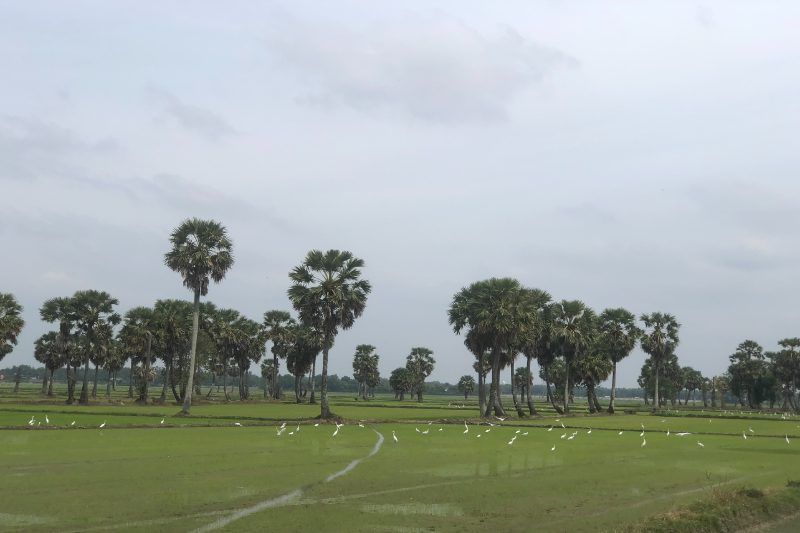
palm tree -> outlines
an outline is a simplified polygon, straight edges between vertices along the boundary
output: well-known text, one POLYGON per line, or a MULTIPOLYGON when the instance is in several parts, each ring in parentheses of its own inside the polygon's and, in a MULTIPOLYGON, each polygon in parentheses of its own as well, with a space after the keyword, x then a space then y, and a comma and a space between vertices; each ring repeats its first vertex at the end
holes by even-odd
POLYGON ((262 326, 264 331, 264 339, 272 342, 273 363, 272 384, 271 382, 272 397, 280 400, 279 379, 279 358, 286 358, 288 351, 291 338, 292 329, 295 325, 295 322, 287 311, 277 310, 272 310, 264 313, 262 326))
POLYGON ((673 315, 659 312, 641 315, 641 319, 646 328, 641 337, 641 346, 644 352, 651 355, 654 379, 654 397, 653 412, 660 408, 659 398, 659 373, 662 363, 672 356, 679 341, 678 332, 680 325, 673 315))
POLYGON ((189 302, 181 300, 167 299, 157 301, 154 306, 154 320, 157 334, 153 336, 157 347, 157 351, 164 363, 164 381, 159 401, 164 404, 168 387, 172 388, 173 395, 178 403, 182 400, 175 390, 174 368, 176 363, 180 363, 180 356, 190 350, 190 342, 191 328, 189 319, 192 314, 192 307, 189 302))
POLYGON ((612 309, 605 309, 599 316, 598 328, 600 337, 599 341, 602 352, 612 363, 612 377, 611 394, 608 409, 608 413, 614 414, 616 392, 617 370, 617 363, 629 355, 634 348, 642 332, 637 326, 635 315, 623 308, 616 308, 612 309))
POLYGON ((235 341, 233 345, 233 357, 236 362, 239 372, 239 392, 240 400, 248 399, 249 395, 249 386, 247 380, 249 373, 249 369, 252 363, 258 363, 264 354, 265 350, 265 342, 263 336, 263 331, 260 324, 241 315, 232 326, 235 328, 235 341))
POLYGON ((207 318, 207 328, 216 347, 217 360, 221 365, 221 373, 223 380, 224 397, 226 401, 230 400, 228 393, 227 384, 229 373, 229 365, 237 361, 237 351, 243 341, 242 336, 242 330, 239 326, 241 315, 233 309, 216 309, 211 317, 207 318))
POLYGON ((457 385, 457 389, 464 394, 465 401, 472 392, 473 392, 476 384, 475 379, 470 375, 463 375, 459 380, 457 385))
POLYGON ((578 361, 576 370, 580 380, 586 389, 589 412, 594 413, 599 412, 602 408, 599 403, 595 390, 598 385, 607 379, 612 370, 612 362, 604 354, 594 351, 578 361))
POLYGON ((25 323, 21 315, 23 308, 16 300, 12 293, 0 293, 0 360, 13 351, 13 347, 17 344, 18 337, 25 323))
POLYGON ((454 297, 448 312, 449 321, 457 335, 463 330, 475 331, 489 341, 492 364, 492 381, 490 389, 490 399, 485 412, 480 416, 489 416, 493 409, 496 416, 506 416, 500 400, 500 373, 502 356, 524 331, 532 326, 536 319, 536 305, 517 280, 509 278, 492 278, 474 283, 458 292, 454 297))
POLYGON ((94 349, 98 344, 98 332, 106 328, 120 323, 120 316, 114 312, 114 306, 118 304, 118 300, 104 291, 85 290, 76 292, 71 299, 70 311, 71 313, 70 320, 84 336, 84 353, 83 362, 84 366, 83 385, 79 403, 88 404, 89 399, 88 376, 90 361, 93 355, 94 349))
MULTIPOLYGON (((147 405, 149 397, 149 382, 147 378, 151 375, 152 352, 154 341, 158 328, 154 310, 148 307, 139 306, 131 309, 124 315, 123 324, 120 334, 120 338, 124 347, 131 359, 131 369, 130 384, 134 383, 134 361, 139 358, 143 364, 141 375, 144 378, 139 387, 140 392, 138 401, 147 405)), ((133 396, 129 392, 129 397, 133 396)))
POLYGON ((407 357, 406 368, 408 369, 412 385, 412 396, 415 392, 419 403, 423 401, 424 382, 434 369, 435 361, 433 357, 433 351, 424 347, 415 347, 407 357))
POLYGON ((576 361, 587 353, 593 339, 594 332, 593 327, 596 318, 594 312, 579 300, 568 301, 563 300, 553 307, 553 331, 559 345, 561 353, 564 359, 565 367, 564 393, 562 409, 564 413, 569 413, 570 381, 570 374, 575 371, 574 365, 576 361))
POLYGON ((362 344, 356 347, 352 366, 353 368, 353 377, 358 383, 359 390, 356 397, 360 396, 367 401, 367 383, 372 364, 372 358, 375 353, 376 348, 372 345, 362 344))
POLYGON ((170 237, 172 249, 165 254, 165 262, 168 267, 181 275, 185 286, 194 292, 191 346, 188 374, 188 382, 181 412, 186 415, 190 413, 196 357, 197 338, 199 328, 200 296, 208 294, 208 287, 211 280, 219 284, 233 264, 232 243, 224 226, 215 221, 194 218, 186 220, 174 230, 170 237))
POLYGON ((45 383, 49 382, 49 387, 43 389, 42 393, 46 392, 49 396, 53 396, 53 377, 55 370, 59 368, 63 365, 61 348, 59 344, 58 333, 51 331, 38 338, 35 342, 34 355, 35 359, 44 365, 49 375, 49 379, 45 378, 45 383))
POLYGON ((74 390, 76 381, 77 361, 75 361, 76 354, 73 348, 72 330, 73 326, 72 319, 72 302, 71 298, 65 297, 59 297, 45 301, 40 309, 40 316, 43 321, 51 323, 57 322, 59 324, 58 335, 58 347, 60 351, 60 358, 62 362, 66 367, 67 383, 68 388, 67 393, 67 403, 71 405, 74 401, 74 390))
POLYGON ((287 369, 295 376, 295 397, 296 403, 300 403, 304 394, 301 393, 302 385, 302 377, 311 370, 312 363, 322 348, 322 340, 320 336, 313 327, 302 325, 295 325, 292 329, 292 338, 286 359, 287 369))
POLYGON ((265 399, 272 396, 272 387, 274 386, 275 378, 275 369, 274 362, 266 358, 261 364, 261 373, 264 380, 264 397, 265 399))
POLYGON ((530 416, 537 414, 531 394, 533 383, 533 376, 531 365, 533 359, 538 359, 540 355, 546 348, 549 341, 550 315, 549 315, 551 296, 546 291, 538 289, 526 289, 528 297, 537 308, 536 319, 520 336, 521 351, 526 356, 526 370, 529 381, 525 388, 526 400, 530 416))
POLYGON ((487 408, 485 384, 485 378, 487 374, 491 369, 491 355, 490 357, 491 340, 484 335, 479 334, 477 330, 470 329, 465 336, 464 344, 468 349, 476 358, 473 367, 478 376, 478 384, 479 412, 483 415, 487 408))
POLYGON ((405 393, 410 390, 410 381, 411 381, 408 369, 404 367, 399 367, 392 371, 389 378, 389 386, 395 394, 395 399, 397 400, 404 401, 405 393))
POLYGON ((328 355, 339 329, 346 330, 352 327, 355 321, 363 313, 371 286, 367 280, 361 279, 361 269, 364 265, 364 261, 355 257, 348 251, 330 250, 324 253, 318 250, 312 250, 307 255, 303 263, 292 270, 289 275, 293 285, 288 289, 288 295, 302 322, 316 327, 323 334, 323 365, 321 387, 321 417, 326 419, 332 416, 327 395, 328 355))

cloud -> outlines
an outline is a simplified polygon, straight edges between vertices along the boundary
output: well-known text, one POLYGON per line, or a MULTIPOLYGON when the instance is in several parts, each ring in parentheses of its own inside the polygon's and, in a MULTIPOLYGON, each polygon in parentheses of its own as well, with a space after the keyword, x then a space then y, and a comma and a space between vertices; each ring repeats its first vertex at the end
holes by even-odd
POLYGON ((427 121, 450 124, 505 121, 514 97, 539 83, 559 68, 577 66, 577 60, 564 52, 529 39, 508 25, 493 34, 486 34, 449 17, 438 15, 425 18, 415 18, 374 25, 363 31, 329 25, 312 28, 301 22, 283 24, 269 35, 269 50, 303 82, 307 91, 297 96, 298 103, 326 107, 343 106, 366 112, 389 110, 427 121))
POLYGON ((217 141, 236 134, 236 130, 221 116, 205 108, 184 103, 178 97, 166 90, 154 87, 148 87, 147 92, 149 97, 159 105, 163 114, 184 128, 210 141, 217 141))

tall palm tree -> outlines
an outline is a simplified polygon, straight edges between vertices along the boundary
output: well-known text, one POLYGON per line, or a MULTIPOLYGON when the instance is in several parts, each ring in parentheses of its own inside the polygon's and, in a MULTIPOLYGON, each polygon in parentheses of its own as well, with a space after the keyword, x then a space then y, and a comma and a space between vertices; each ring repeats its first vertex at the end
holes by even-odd
POLYGON ((43 387, 42 393, 46 392, 49 396, 53 396, 53 376, 56 369, 60 368, 63 364, 61 351, 58 338, 58 332, 52 331, 44 334, 35 341, 34 350, 34 355, 35 359, 44 365, 46 370, 49 374, 49 379, 45 377, 45 383, 49 383, 49 387, 43 387))
POLYGON ((602 352, 612 363, 612 377, 611 394, 608 409, 608 413, 614 413, 616 395, 617 363, 629 355, 634 348, 641 335, 642 331, 637 327, 635 315, 623 308, 604 309, 599 317, 598 328, 600 337, 599 341, 602 352))
POLYGON ((181 275, 185 286, 194 292, 191 346, 188 374, 188 381, 181 413, 190 414, 195 368, 197 340, 199 327, 200 295, 207 296, 210 280, 219 284, 233 264, 232 243, 227 234, 226 228, 216 221, 193 218, 186 220, 171 233, 170 240, 172 249, 165 254, 165 262, 168 267, 181 275))
POLYGON ((12 293, 0 293, 0 361, 12 351, 17 342, 18 337, 25 323, 21 315, 23 308, 16 300, 12 293))
POLYGON ((262 327, 264 331, 264 339, 272 342, 273 366, 271 389, 273 399, 280 399, 280 393, 278 380, 279 376, 279 358, 286 358, 288 353, 289 346, 289 342, 291 338, 292 328, 296 325, 289 312, 280 310, 272 310, 264 313, 262 327))
POLYGON ((491 366, 491 357, 487 354, 491 347, 491 340, 485 335, 479 334, 477 330, 471 329, 466 333, 464 343, 468 350, 475 356, 476 360, 473 367, 478 375, 478 385, 479 411, 482 417, 487 407, 485 384, 485 378, 491 366))
POLYGON ((141 375, 143 379, 140 386, 139 402, 147 404, 149 397, 149 382, 148 378, 151 374, 152 352, 155 337, 158 330, 158 325, 153 308, 139 306, 131 309, 124 314, 123 325, 119 336, 125 349, 131 358, 131 370, 130 381, 132 386, 134 379, 134 361, 139 358, 143 365, 141 375))
POLYGON ((659 372, 662 365, 673 354, 679 342, 678 332, 680 325, 673 315, 660 312, 656 312, 648 314, 642 314, 641 319, 646 328, 642 335, 640 342, 643 351, 651 356, 654 379, 654 397, 653 412, 660 408, 659 400, 659 372))
POLYGON ((118 300, 104 291, 84 290, 75 293, 71 299, 70 311, 71 313, 70 320, 84 336, 84 353, 83 362, 84 366, 83 383, 79 403, 88 404, 89 399, 88 376, 90 362, 94 349, 98 344, 98 332, 103 330, 106 326, 110 327, 120 322, 120 316, 114 312, 114 306, 118 304, 118 300))
POLYGON ((538 359, 540 353, 544 350, 549 339, 550 318, 549 313, 551 297, 545 290, 531 288, 526 290, 528 296, 537 309, 536 318, 520 336, 521 351, 526 356, 526 370, 529 381, 525 388, 526 400, 530 416, 537 414, 531 394, 533 383, 533 376, 531 365, 533 359, 538 359))
POLYGON ((68 297, 59 297, 46 300, 40 309, 40 316, 43 321, 51 323, 58 323, 59 327, 58 332, 58 347, 61 353, 60 358, 66 367, 67 383, 68 388, 67 393, 67 403, 71 405, 74 401, 74 391, 76 379, 75 375, 76 371, 75 358, 76 356, 72 336, 73 323, 72 322, 72 300, 68 297))
POLYGON ((500 400, 500 380, 501 360, 504 351, 508 351, 510 345, 516 342, 519 335, 535 322, 537 309, 535 304, 517 280, 509 278, 492 278, 487 280, 480 281, 464 288, 455 295, 448 311, 449 322, 457 334, 464 330, 475 331, 489 340, 492 364, 492 381, 490 389, 490 399, 485 412, 481 416, 489 416, 493 409, 495 416, 506 416, 500 400))
POLYGON ((416 393, 418 402, 423 402, 424 380, 433 372, 435 361, 432 356, 434 352, 428 348, 422 347, 413 347, 411 352, 407 357, 406 367, 411 377, 413 386, 412 395, 416 393))
POLYGON ((166 299, 157 301, 154 306, 154 319, 157 333, 154 338, 159 354, 165 365, 162 392, 159 401, 164 404, 168 387, 172 387, 173 396, 178 403, 182 400, 175 390, 175 365, 180 363, 181 356, 190 350, 192 305, 188 302, 182 300, 166 299))
POLYGON ((575 371, 574 365, 577 359, 585 355, 593 338, 593 329, 595 317, 594 312, 579 300, 568 301, 562 300, 553 307, 553 331, 560 346, 561 354, 564 358, 565 368, 563 407, 564 414, 569 412, 570 381, 570 374, 575 371))
POLYGON ((321 418, 328 418, 332 417, 327 394, 328 360, 330 349, 339 330, 346 330, 352 327, 356 319, 363 314, 371 287, 369 282, 361 278, 361 269, 364 265, 364 260, 354 257, 350 251, 329 250, 325 252, 313 249, 307 255, 303 263, 292 270, 289 275, 292 284, 288 291, 288 295, 302 322, 316 327, 323 334, 323 364, 320 394, 321 398, 321 418))
POLYGON ((352 365, 353 371, 353 377, 358 383, 358 389, 357 398, 359 395, 362 399, 367 400, 367 383, 371 367, 371 361, 376 349, 374 345, 362 344, 356 347, 352 365))

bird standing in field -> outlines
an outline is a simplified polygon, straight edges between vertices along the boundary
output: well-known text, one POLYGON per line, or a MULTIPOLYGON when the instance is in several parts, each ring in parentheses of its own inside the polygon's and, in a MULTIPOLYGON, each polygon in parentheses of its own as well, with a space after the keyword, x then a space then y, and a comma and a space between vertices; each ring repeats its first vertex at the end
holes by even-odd
POLYGON ((463 433, 463 434, 467 434, 469 431, 469 429, 467 425, 466 421, 464 421, 465 429, 463 433))
POLYGON ((105 421, 101 424, 100 424, 99 428, 104 428, 106 425, 106 421, 105 421))
POLYGON ((592 429, 590 428, 587 432, 587 434, 592 434, 592 429))
POLYGON ((318 427, 319 425, 319 423, 315 423, 314 426, 314 427, 318 427))
POLYGON ((242 425, 242 424, 238 422, 234 422, 234 426, 241 427, 242 425))
POLYGON ((698 441, 697 442, 698 446, 702 448, 704 448, 704 444, 702 442, 698 441))
POLYGON ((77 422, 73 420, 71 424, 70 425, 70 426, 74 426, 76 423, 77 422))
POLYGON ((392 432, 393 440, 395 444, 398 443, 398 439, 394 430, 392 432))
POLYGON ((618 434, 619 435, 621 436, 623 433, 623 431, 619 431, 618 434))
POLYGON ((556 446, 554 444, 552 448, 551 447, 551 452, 554 452, 556 450, 556 446))
POLYGON ((642 442, 641 447, 645 447, 646 445, 646 438, 643 438, 642 442))
POLYGON ((28 422, 29 427, 30 426, 33 426, 35 423, 35 419, 33 415, 28 422))
POLYGON ((788 434, 785 435, 785 440, 787 444, 790 444, 790 441, 788 437, 788 434))
POLYGON ((511 440, 506 444, 511 445, 512 445, 516 439, 517 438, 516 435, 515 436, 511 438, 511 440))
POLYGON ((553 426, 552 426, 546 431, 551 432, 553 430, 553 426))
POLYGON ((45 420, 46 424, 49 424, 50 423, 48 415, 45 415, 45 420))
POLYGON ((161 426, 162 425, 165 423, 165 419, 163 417, 160 422, 161 426))

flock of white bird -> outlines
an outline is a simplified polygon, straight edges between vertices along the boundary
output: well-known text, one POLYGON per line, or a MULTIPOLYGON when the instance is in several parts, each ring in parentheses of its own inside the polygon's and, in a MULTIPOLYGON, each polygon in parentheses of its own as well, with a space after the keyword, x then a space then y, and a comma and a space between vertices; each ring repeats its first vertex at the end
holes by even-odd
MULTIPOLYGON (((486 422, 477 425, 477 431, 476 438, 480 438, 485 434, 490 433, 494 427, 498 426, 507 419, 503 417, 495 417, 499 423, 486 422), (489 426, 485 428, 482 424, 489 426)), ((519 436, 529 436, 529 431, 522 432, 521 428, 517 429, 508 442, 509 446, 513 445, 519 436)), ((570 434, 566 431, 561 435, 560 439, 570 441, 575 439, 579 433, 578 429, 570 434)), ((415 426, 415 431, 422 436, 428 435, 434 422, 430 421, 423 431, 415 426)), ((671 433, 667 427, 666 436, 686 437, 693 434, 689 432, 681 432, 671 433)), ((645 426, 641 423, 641 447, 645 447, 647 443, 645 426)), ((31 427, 40 427, 42 424, 41 420, 37 421, 34 414, 27 423, 31 427)), ((281 436, 287 428, 287 422, 283 422, 276 430, 277 436, 281 436)), ((341 429, 346 424, 335 422, 336 428, 330 437, 336 437, 341 429)), ((748 431, 751 435, 755 433, 751 426, 741 433, 744 440, 748 440, 748 431)), ((298 422, 294 430, 290 431, 287 435, 292 436, 298 434, 302 425, 298 422)), ((470 427, 465 419, 463 435, 469 435, 470 427)), ((45 426, 51 426, 49 416, 45 413, 44 418, 45 426)), ((400 442, 395 431, 391 430, 394 443, 400 442)), ((554 420, 560 424, 561 428, 566 430, 566 425, 559 419, 554 420)), ((363 419, 357 422, 359 428, 365 428, 363 419)), ((105 419, 98 427, 101 429, 107 427, 105 419)), ((786 444, 792 444, 787 433, 785 437, 786 444)), ((701 448, 706 447, 699 439, 696 444, 701 448)), ((232 424, 237 427, 244 427, 239 421, 232 424)), ((556 426, 551 426, 545 431, 552 432, 556 426)), ((591 435, 593 429, 588 427, 586 434, 591 435)), ((77 424, 74 419, 68 426, 72 427, 77 424)), ((165 425, 165 418, 161 418, 160 425, 165 425)), ((624 430, 620 430, 617 435, 621 436, 624 434, 624 430)), ((552 445, 551 452, 556 452, 556 446, 552 445)), ((319 427, 321 423, 317 422, 312 426, 319 427)), ((437 432, 443 432, 444 428, 440 427, 437 432)), ((786 414, 781 417, 786 421, 786 414)), ((662 423, 667 422, 663 418, 662 423)))

